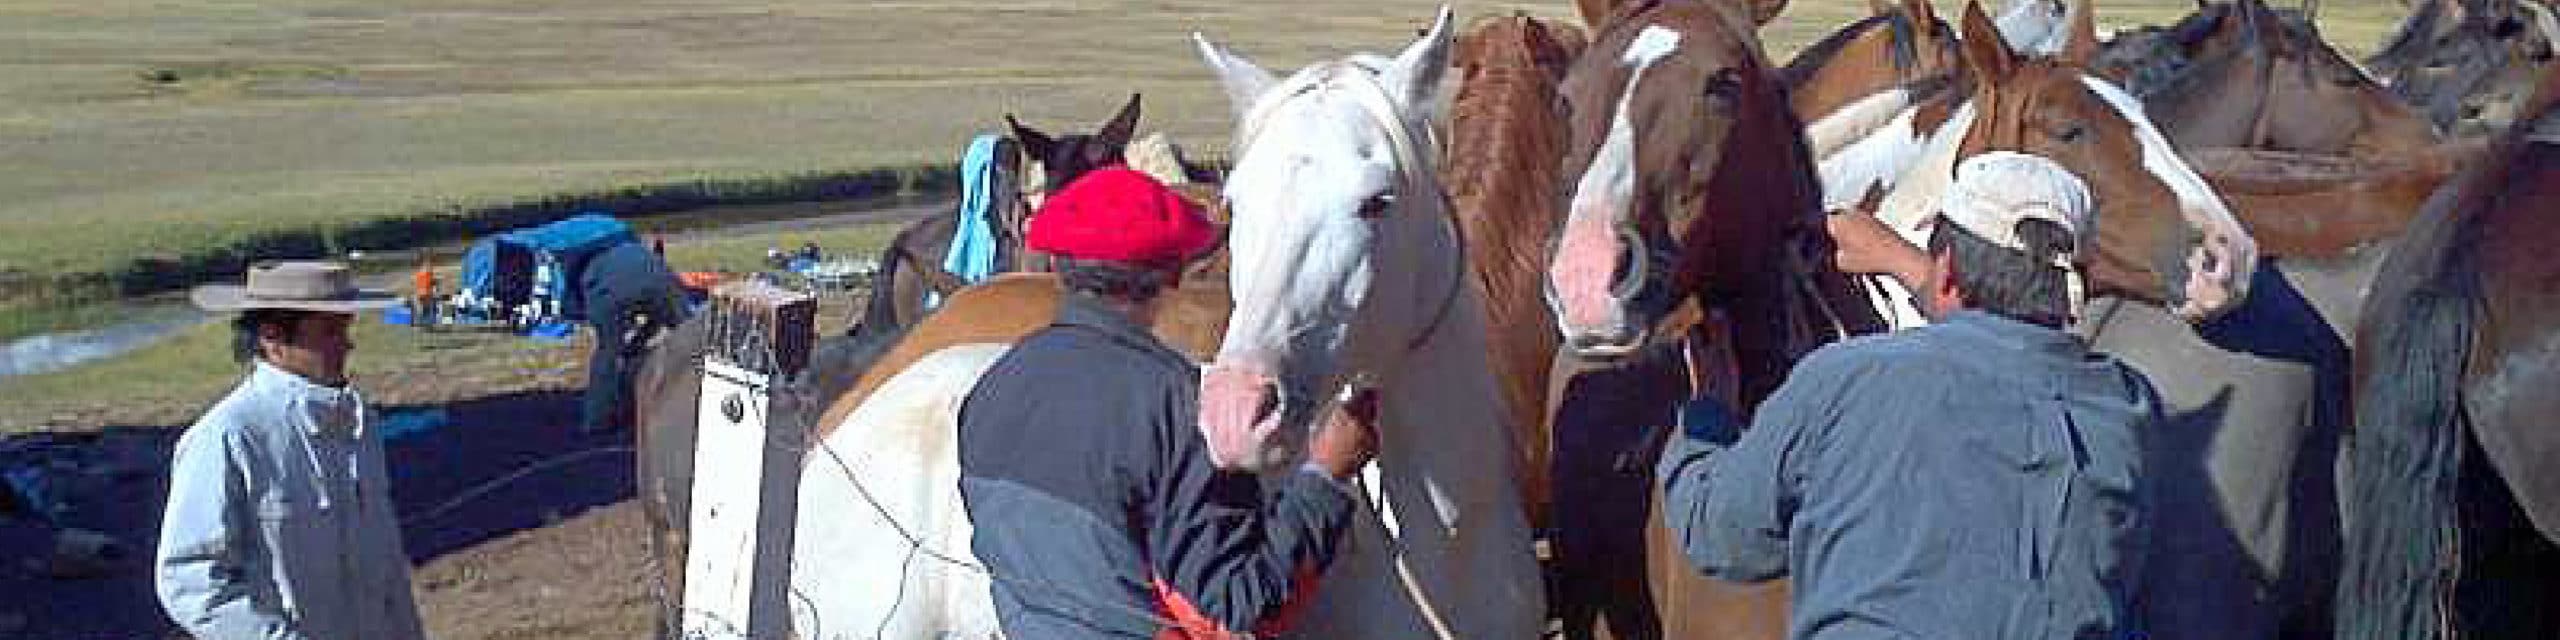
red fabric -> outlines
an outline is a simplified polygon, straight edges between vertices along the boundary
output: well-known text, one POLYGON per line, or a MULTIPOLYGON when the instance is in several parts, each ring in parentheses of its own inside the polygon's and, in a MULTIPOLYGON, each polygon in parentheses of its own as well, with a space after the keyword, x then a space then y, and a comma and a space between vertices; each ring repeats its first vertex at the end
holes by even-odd
MULTIPOLYGON (((1151 577, 1150 581, 1160 610, 1176 624, 1156 634, 1156 640, 1243 640, 1248 637, 1234 632, 1203 614, 1189 600, 1160 577, 1151 577)), ((1293 625, 1312 597, 1320 574, 1313 563, 1301 563, 1293 573, 1293 588, 1288 598, 1277 611, 1256 623, 1251 635, 1262 637, 1279 636, 1293 625)))
POLYGON ((1110 261, 1152 265, 1178 265, 1197 257, 1214 247, 1217 230, 1204 216, 1179 195, 1143 173, 1117 166, 1090 171, 1047 199, 1031 219, 1026 234, 1028 248, 1073 259, 1110 261))

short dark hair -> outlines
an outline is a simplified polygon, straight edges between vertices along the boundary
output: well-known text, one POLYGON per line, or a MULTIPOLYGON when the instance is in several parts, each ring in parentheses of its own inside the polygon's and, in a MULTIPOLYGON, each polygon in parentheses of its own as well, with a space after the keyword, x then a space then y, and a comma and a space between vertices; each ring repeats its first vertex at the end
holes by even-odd
POLYGON ((1178 269, 1120 262, 1056 258, 1054 267, 1068 291, 1133 302, 1145 302, 1153 300, 1178 277, 1178 269))
POLYGON ((242 312, 233 319, 233 354, 236 361, 244 364, 259 359, 259 336, 261 328, 270 325, 277 325, 288 339, 295 335, 301 321, 312 312, 288 309, 251 309, 242 312))
POLYGON ((2074 254, 2073 238, 2061 225, 2044 220, 2029 219, 2019 222, 2015 231, 2028 250, 2023 252, 1997 245, 1940 217, 1929 240, 1929 252, 1932 257, 1952 254, 1956 281, 1966 306, 2025 322, 2057 328, 2067 325, 2072 315, 2065 272, 2054 264, 2074 254))

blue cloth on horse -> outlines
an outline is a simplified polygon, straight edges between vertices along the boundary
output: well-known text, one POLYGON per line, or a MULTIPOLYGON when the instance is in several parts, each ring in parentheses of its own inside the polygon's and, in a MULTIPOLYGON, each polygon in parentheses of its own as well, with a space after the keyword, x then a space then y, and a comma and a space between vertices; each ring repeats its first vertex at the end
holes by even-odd
MULTIPOLYGON (((995 159, 1000 136, 983 134, 973 139, 963 156, 960 169, 961 197, 954 236, 944 257, 942 268, 966 283, 980 282, 994 274, 998 249, 990 218, 996 202, 995 159)), ((939 306, 939 295, 928 295, 928 307, 939 306)))

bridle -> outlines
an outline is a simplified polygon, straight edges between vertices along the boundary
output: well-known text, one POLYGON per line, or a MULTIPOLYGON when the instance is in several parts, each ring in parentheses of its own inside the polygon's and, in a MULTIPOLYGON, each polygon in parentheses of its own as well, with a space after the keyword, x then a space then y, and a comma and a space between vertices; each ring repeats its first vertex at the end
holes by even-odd
MULTIPOLYGON (((1231 146, 1229 158, 1241 162, 1282 104, 1332 86, 1344 88, 1387 135, 1400 174, 1395 194, 1398 203, 1423 202, 1411 198, 1420 197, 1435 205, 1452 245, 1449 284, 1427 323, 1404 345, 1408 353, 1424 347, 1446 321, 1471 276, 1467 265, 1466 242, 1445 191, 1440 188, 1430 164, 1440 147, 1426 124, 1418 131, 1399 116, 1400 108, 1370 70, 1347 61, 1326 62, 1272 90, 1278 97, 1261 101, 1248 111, 1231 146)), ((1457 640, 1442 608, 1431 599, 1415 575, 1403 546, 1395 510, 1385 494, 1363 481, 1362 492, 1379 522, 1389 530, 1388 545, 1398 581, 1438 640, 1457 640)), ((1376 372, 1352 371, 1345 391, 1375 384, 1376 372)))
POLYGON ((1347 61, 1332 61, 1321 65, 1273 91, 1280 93, 1278 98, 1258 102, 1246 115, 1231 147, 1230 159, 1242 160, 1283 104, 1330 87, 1344 87, 1387 136, 1400 174, 1396 192, 1398 202, 1413 202, 1416 195, 1435 205, 1452 242, 1451 278, 1428 322, 1407 342, 1407 351, 1421 348, 1448 319, 1468 276, 1465 237, 1447 197, 1430 166, 1440 147, 1427 124, 1418 131, 1399 117, 1401 109, 1369 70, 1347 61))

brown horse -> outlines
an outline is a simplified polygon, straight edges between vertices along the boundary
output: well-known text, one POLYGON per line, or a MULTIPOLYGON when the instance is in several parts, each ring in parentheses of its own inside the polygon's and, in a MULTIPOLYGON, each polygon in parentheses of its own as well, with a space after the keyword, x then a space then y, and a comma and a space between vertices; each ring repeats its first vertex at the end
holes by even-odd
POLYGON ((1545 412, 1549 366, 1557 346, 1552 317, 1538 292, 1537 273, 1544 256, 1538 239, 1555 223, 1553 202, 1560 200, 1557 161, 1564 145, 1563 117, 1555 86, 1585 41, 1580 28, 1516 14, 1479 19, 1457 42, 1453 62, 1459 86, 1451 104, 1448 149, 1441 173, 1468 248, 1468 259, 1484 295, 1494 370, 1518 436, 1517 448, 1522 452, 1522 495, 1533 523, 1545 522, 1548 482, 1548 435, 1545 412))
POLYGON ((2243 148, 2379 159, 2428 150, 2440 140, 2434 126, 2324 41, 2309 19, 2272 10, 2261 0, 2205 4, 2171 27, 2142 29, 2118 38, 2099 54, 2095 67, 2144 101, 2146 111, 2180 149, 2243 148))
POLYGON ((2560 242, 2560 131, 2560 73, 2549 73, 2490 155, 2440 190, 2381 271, 2357 338, 2356 403, 2342 493, 2346 563, 2338 589, 2338 637, 2359 640, 2477 637, 2547 637, 2560 622, 2560 554, 2560 478, 2551 462, 2560 458, 2560 394, 2560 360, 2553 347, 2560 340, 2560 261, 2551 260, 2550 250, 2560 242))
POLYGON ((2494 132, 2516 118, 2518 106, 2560 54, 2560 19, 2553 4, 2539 0, 2415 0, 2410 16, 2374 56, 2365 61, 2373 72, 2444 131, 2460 134, 2494 132))
MULTIPOLYGON (((1141 113, 1141 96, 1135 93, 1113 117, 1091 134, 1052 135, 1022 124, 1008 113, 1005 117, 1011 136, 997 154, 989 226, 996 239, 996 272, 1012 271, 1036 260, 1021 247, 1023 223, 1045 195, 1098 167, 1121 163, 1141 113)), ((967 282, 942 268, 958 225, 955 216, 932 216, 909 224, 883 249, 862 318, 852 331, 890 334, 910 325, 930 311, 930 300, 951 293, 967 282)))
MULTIPOLYGON (((1918 221, 1910 201, 1926 202, 1955 160, 1988 150, 2014 150, 2053 158, 2088 180, 2105 215, 2097 234, 2090 271, 2094 289, 2138 297, 2205 319, 2243 299, 2241 276, 2255 269, 2255 244, 2230 216, 2226 207, 2150 125, 2131 96, 2083 70, 2096 45, 2090 11, 2075 11, 2060 56, 2028 59, 2012 51, 1978 6, 1969 6, 1962 26, 1964 63, 1961 77, 1941 82, 1915 108, 1903 141, 1878 141, 1919 150, 1909 161, 1879 164, 1879 172, 1901 175, 1888 204, 1889 220, 1905 227, 1918 221)), ((1642 226, 1574 221, 1559 244, 1559 311, 1569 332, 1581 321, 1580 340, 1568 333, 1568 345, 1595 344, 1605 353, 1633 353, 1646 345, 1647 323, 1668 316, 1671 305, 1646 301, 1641 277, 1658 264, 1686 265, 1706 254, 1686 245, 1675 252, 1645 250, 1642 226), (1593 263, 1561 265, 1577 254, 1593 263)), ((1695 578, 1672 551, 1651 558, 1668 625, 1680 637, 1773 637, 1784 623, 1777 592, 1765 590, 1737 600, 1734 585, 1685 585, 1662 581, 1695 578)), ((1632 209, 1629 220, 1684 210, 1678 202, 1646 202, 1663 195, 1641 191, 1707 164, 1687 158, 1680 162, 1653 162, 1654 169, 1626 171, 1618 191, 1587 178, 1576 202, 1632 209), (1630 204, 1609 202, 1612 196, 1634 198, 1630 204)), ((1785 370, 1764 363, 1789 351, 1782 332, 1759 331, 1746 323, 1732 328, 1745 405, 1775 385, 1785 370)), ((1663 113, 1676 118, 1675 127, 1708 120, 1638 98, 1628 114, 1663 113)), ((1773 260, 1727 273, 1785 273, 1784 262, 1773 260)), ((1646 166, 1648 151, 1638 144, 1630 155, 1636 167, 1646 166)), ((1577 140, 1587 148, 1609 144, 1590 134, 1577 140)), ((1559 439, 1570 439, 1574 422, 1559 421, 1559 439)), ((1716 198, 1715 216, 1731 215, 1723 207, 1736 199, 1716 198)), ((1605 51, 1612 30, 1604 30, 1594 51, 1605 51)), ((1647 142, 1667 137, 1658 132, 1628 138, 1647 142)), ((1559 506, 1577 504, 1559 485, 1559 506)), ((1780 315, 1728 312, 1742 320, 1780 315)), ((1651 424, 1615 415, 1614 425, 1651 424)), ((1586 119, 1577 132, 1606 131, 1586 119)), ((1710 250, 1719 262, 1738 252, 1710 250)), ((1784 183, 1764 177, 1754 186, 1784 183)), ((1648 75, 1639 87, 1658 82, 1648 75)))
POLYGON ((1751 8, 1678 0, 1628 3, 1606 19, 1562 85, 1573 118, 1565 174, 1578 177, 1549 267, 1547 283, 1568 354, 1561 358, 1555 411, 1558 598, 1571 637, 1588 637, 1601 617, 1614 637, 1774 637, 1783 624, 1784 588, 1706 582, 1674 552, 1646 554, 1650 466, 1626 461, 1650 453, 1642 426, 1666 424, 1669 410, 1688 390, 1663 374, 1652 354, 1689 330, 1681 308, 1720 308, 1744 322, 1733 327, 1747 398, 1754 401, 1774 387, 1794 358, 1842 330, 1873 329, 1845 279, 1829 270, 1811 158, 1774 66, 1763 57, 1751 8), (1654 592, 1647 596, 1645 578, 1627 569, 1647 566, 1654 592))
POLYGON ((1814 127, 1848 106, 1870 96, 1920 79, 1953 73, 1959 63, 1955 30, 1935 14, 1932 5, 1925 0, 1903 0, 1894 4, 1876 3, 1873 14, 1846 26, 1800 50, 1777 74, 1789 91, 1791 108, 1800 120, 1814 127))

